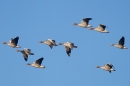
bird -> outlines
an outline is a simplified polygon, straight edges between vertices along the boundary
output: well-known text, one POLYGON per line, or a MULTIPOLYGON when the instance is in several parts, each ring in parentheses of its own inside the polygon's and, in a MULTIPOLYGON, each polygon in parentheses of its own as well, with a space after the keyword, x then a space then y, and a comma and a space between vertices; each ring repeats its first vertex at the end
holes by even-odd
POLYGON ((74 26, 79 26, 84 28, 88 28, 89 30, 93 30, 92 26, 89 24, 89 21, 93 19, 91 18, 83 18, 81 22, 82 23, 76 24, 78 23, 71 24, 74 26))
POLYGON ((39 43, 43 43, 49 45, 50 49, 51 48, 52 50, 53 46, 57 46, 56 41, 51 39, 47 39, 46 41, 39 41, 39 43))
POLYGON ((73 44, 75 43, 67 42, 65 43, 59 43, 58 46, 62 45, 65 46, 67 55, 70 57, 71 51, 72 50, 74 49, 72 48, 76 48, 78 47, 73 44))
POLYGON ((11 47, 14 48, 22 48, 16 44, 18 44, 19 37, 18 36, 14 38, 12 38, 8 41, 10 42, 4 42, 1 44, 6 44, 11 47))
POLYGON ((32 66, 36 68, 46 68, 46 66, 43 66, 41 65, 44 58, 42 57, 38 59, 34 62, 32 64, 28 63, 25 65, 29 65, 32 66))
POLYGON ((23 49, 25 50, 16 50, 17 52, 21 52, 23 55, 25 61, 29 60, 28 59, 28 55, 34 55, 34 53, 31 53, 31 49, 25 48, 23 49))
POLYGON ((96 29, 95 27, 94 30, 95 30, 102 33, 109 33, 109 31, 105 29, 106 27, 106 25, 100 24, 99 25, 96 29))
POLYGON ((110 74, 112 70, 113 71, 116 71, 113 65, 108 63, 103 66, 96 66, 96 68, 100 68, 109 72, 110 74))
POLYGON ((118 42, 117 44, 110 44, 110 46, 114 46, 120 49, 128 49, 125 45, 124 47, 125 41, 125 37, 123 35, 118 42))

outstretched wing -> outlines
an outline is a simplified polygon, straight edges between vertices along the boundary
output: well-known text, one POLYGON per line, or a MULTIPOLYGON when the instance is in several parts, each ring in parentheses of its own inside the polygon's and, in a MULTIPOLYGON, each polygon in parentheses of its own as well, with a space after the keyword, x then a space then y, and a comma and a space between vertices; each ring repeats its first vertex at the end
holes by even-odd
POLYGON ((91 18, 83 18, 83 22, 87 22, 85 23, 88 24, 90 19, 91 20, 93 19, 91 18))
POLYGON ((23 54, 24 60, 27 61, 28 59, 28 55, 27 54, 23 54))
POLYGON ((24 47, 24 51, 28 53, 31 53, 31 49, 25 48, 24 47))
POLYGON ((106 26, 102 24, 100 24, 100 28, 103 30, 105 30, 106 26))
POLYGON ((119 41, 118 43, 123 46, 125 42, 125 39, 123 35, 122 37, 119 41))
POLYGON ((44 58, 42 57, 43 58, 39 58, 38 61, 37 59, 35 63, 39 64, 40 66, 44 58))
POLYGON ((70 57, 71 52, 71 48, 70 48, 67 46, 65 46, 67 55, 70 57))
POLYGON ((55 44, 55 40, 51 40, 54 42, 55 44))
POLYGON ((110 68, 112 68, 114 66, 111 64, 105 64, 110 68))
POLYGON ((52 50, 53 46, 53 45, 49 45, 49 46, 52 50))
POLYGON ((17 38, 11 39, 11 43, 15 44, 16 46, 18 43, 19 37, 18 36, 16 37, 17 38))
POLYGON ((23 50, 22 53, 25 61, 27 61, 28 60, 28 56, 23 50))

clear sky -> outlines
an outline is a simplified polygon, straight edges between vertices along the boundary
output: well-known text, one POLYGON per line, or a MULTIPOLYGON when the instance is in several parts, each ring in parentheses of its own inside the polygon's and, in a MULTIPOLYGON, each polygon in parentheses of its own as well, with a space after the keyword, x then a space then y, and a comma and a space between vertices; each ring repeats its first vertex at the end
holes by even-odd
POLYGON ((21 53, 16 52, 17 49, 9 47, 9 46, 1 44, 0 47, 1 51, 0 64, 0 86, 111 86, 130 86, 130 64, 129 66, 130 61, 130 38, 129 40, 130 34, 129 22, 130 18, 130 11, 129 0, 0 0, 0 41, 1 43, 5 41, 8 42, 12 38, 19 36, 19 41, 18 45, 22 46, 21 50, 24 48, 30 48, 35 55, 33 56, 29 56, 28 61, 26 62, 24 60, 21 53), (44 44, 39 44, 38 41, 47 39, 50 38, 56 40, 56 43, 72 42, 79 47, 77 49, 73 49, 70 57, 67 56, 64 46, 59 46, 52 49, 48 46, 44 44), (73 23, 80 23, 82 19, 87 17, 94 19, 89 22, 93 27, 97 27, 100 24, 104 24, 109 27, 107 29, 111 33, 101 33, 93 31, 76 26, 72 26, 73 23), (34 61, 40 57, 44 57, 42 64, 47 67, 44 69, 38 69, 30 66, 26 66, 26 63, 30 63, 34 62, 34 61), (125 44, 129 49, 125 50, 120 49, 110 46, 111 43, 117 43, 122 36, 126 37, 125 38, 125 44), (109 62, 115 66, 116 70, 115 72, 110 73, 101 69, 94 68, 98 65, 101 66, 109 62))

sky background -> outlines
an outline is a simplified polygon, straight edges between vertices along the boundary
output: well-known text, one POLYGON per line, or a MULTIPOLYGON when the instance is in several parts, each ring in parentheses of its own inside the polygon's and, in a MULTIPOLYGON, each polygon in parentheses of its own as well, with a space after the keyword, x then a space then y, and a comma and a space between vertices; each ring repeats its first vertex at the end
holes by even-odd
POLYGON ((130 45, 130 38, 129 40, 130 34, 129 25, 130 15, 130 11, 129 0, 0 0, 0 40, 1 44, 0 46, 1 52, 0 65, 0 86, 111 86, 130 86, 130 74, 129 76, 130 71, 129 67, 130 59, 130 49, 129 51, 130 45), (27 63, 24 60, 21 53, 16 52, 17 49, 2 44, 2 42, 8 42, 12 38, 17 37, 15 36, 19 36, 19 40, 18 45, 22 46, 21 50, 24 48, 30 48, 35 55, 33 56, 29 56, 27 63), (70 57, 67 56, 64 46, 53 47, 51 50, 50 47, 44 44, 40 44, 37 42, 46 40, 48 38, 56 40, 56 43, 73 42, 79 48, 73 49, 70 57), (109 27, 105 28, 111 33, 101 33, 83 28, 76 26, 72 26, 73 23, 80 23, 83 18, 90 18, 94 19, 89 22, 93 27, 97 27, 100 24, 104 24, 109 27), (112 43, 117 43, 122 36, 126 37, 125 38, 125 45, 129 48, 126 50, 119 49, 109 45, 112 43), (42 64, 47 67, 44 69, 40 69, 25 65, 28 63, 33 63, 36 59, 44 57, 42 64), (110 63, 114 65, 117 71, 110 73, 101 69, 94 68, 98 65, 101 66, 107 63, 110 63))

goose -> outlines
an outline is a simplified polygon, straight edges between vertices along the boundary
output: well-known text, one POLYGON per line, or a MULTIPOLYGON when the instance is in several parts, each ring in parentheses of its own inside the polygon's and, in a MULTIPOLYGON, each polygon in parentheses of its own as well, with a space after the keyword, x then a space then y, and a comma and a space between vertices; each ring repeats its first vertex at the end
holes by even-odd
POLYGON ((76 24, 78 23, 71 24, 74 26, 79 26, 84 28, 88 28, 88 29, 92 30, 92 26, 90 25, 89 24, 89 20, 92 20, 92 18, 83 18, 81 22, 82 23, 76 24))
POLYGON ((71 51, 72 50, 74 49, 72 48, 76 48, 78 47, 73 44, 75 43, 67 42, 65 43, 59 43, 58 46, 61 45, 65 46, 67 55, 70 57, 71 51))
POLYGON ((125 37, 123 35, 120 40, 119 40, 117 44, 110 44, 110 46, 114 46, 121 49, 128 49, 125 45, 124 47, 125 41, 125 37))
POLYGON ((102 66, 96 66, 96 68, 100 68, 109 72, 110 74, 112 70, 113 71, 116 71, 113 65, 108 63, 106 65, 102 66))
POLYGON ((105 29, 106 27, 106 26, 102 24, 98 24, 100 25, 96 28, 93 29, 95 30, 102 33, 109 33, 109 31, 105 29))
POLYGON ((16 38, 12 38, 8 41, 10 42, 4 42, 1 44, 6 44, 11 47, 14 48, 22 48, 16 44, 18 44, 19 37, 17 36, 16 38))
POLYGON ((41 65, 44 58, 42 57, 38 59, 34 62, 32 64, 28 63, 26 64, 32 66, 36 68, 44 68, 46 67, 41 65))
POLYGON ((17 52, 21 52, 23 55, 25 61, 29 60, 28 59, 28 55, 34 55, 34 53, 31 53, 31 49, 25 48, 23 49, 25 50, 16 50, 17 52))
POLYGON ((51 48, 52 50, 53 46, 57 46, 56 41, 51 39, 47 39, 46 41, 41 41, 38 43, 43 43, 49 45, 50 49, 51 48))

